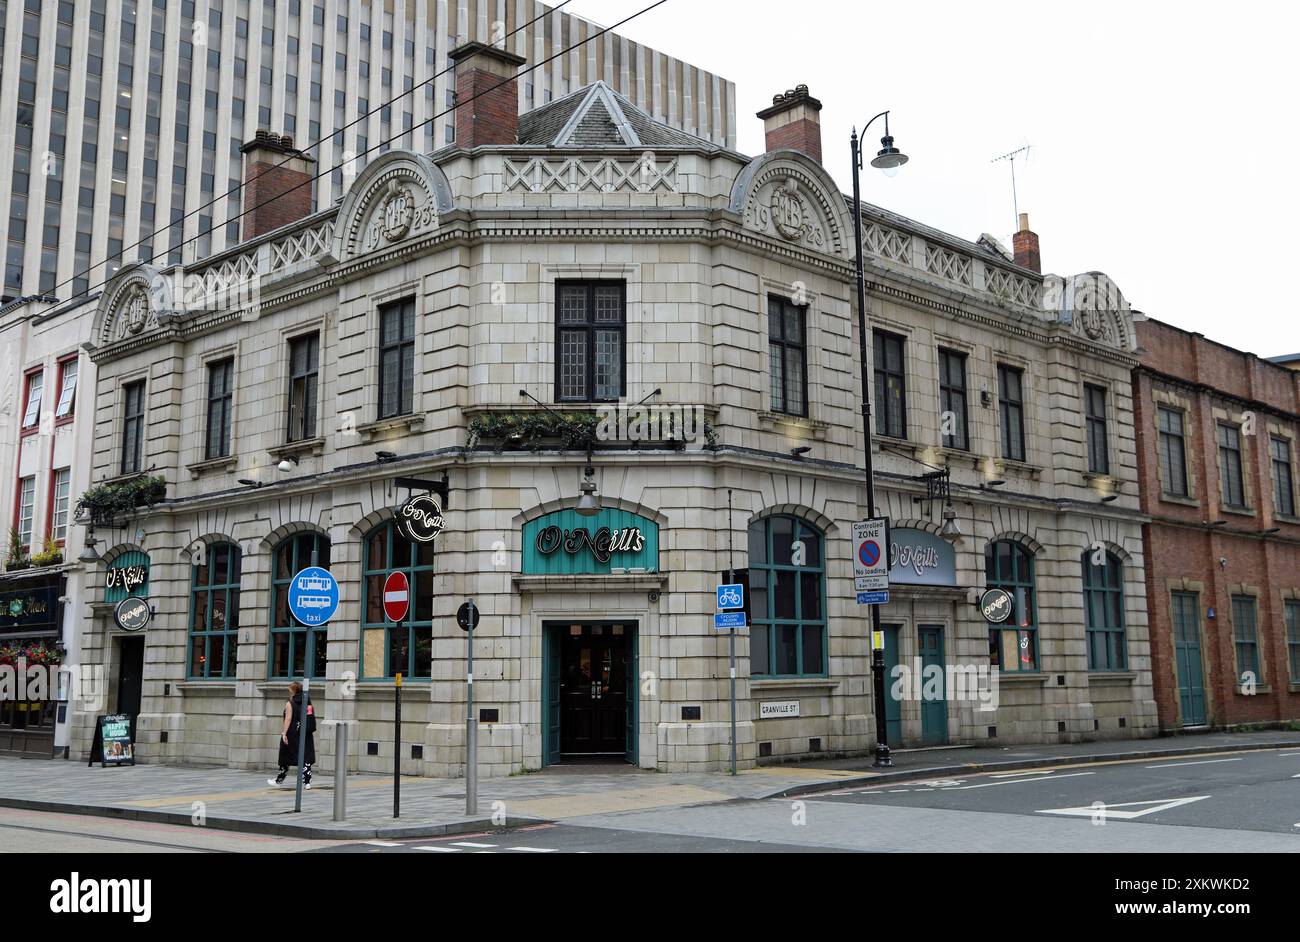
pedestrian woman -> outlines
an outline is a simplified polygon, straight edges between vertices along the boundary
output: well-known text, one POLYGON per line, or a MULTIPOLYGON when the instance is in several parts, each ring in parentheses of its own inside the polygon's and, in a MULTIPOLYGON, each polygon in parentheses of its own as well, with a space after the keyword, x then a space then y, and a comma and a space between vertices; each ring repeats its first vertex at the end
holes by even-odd
POLYGON ((302 763, 303 787, 310 790, 311 770, 315 760, 314 733, 316 726, 313 706, 307 703, 305 730, 303 719, 304 710, 302 685, 296 681, 289 685, 289 699, 285 702, 278 757, 279 773, 274 779, 268 779, 268 784, 278 787, 284 783, 289 767, 298 765, 300 733, 306 735, 302 763))

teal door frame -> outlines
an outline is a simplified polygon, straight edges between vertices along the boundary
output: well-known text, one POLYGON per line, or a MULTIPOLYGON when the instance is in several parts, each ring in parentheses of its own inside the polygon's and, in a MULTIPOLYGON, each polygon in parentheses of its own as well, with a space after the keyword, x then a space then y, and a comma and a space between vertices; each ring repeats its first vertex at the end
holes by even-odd
POLYGON ((921 697, 921 728, 922 740, 925 745, 945 745, 948 741, 947 709, 945 683, 946 675, 944 644, 944 626, 940 624, 920 624, 917 629, 918 647, 922 670, 922 677, 916 679, 921 697), (927 681, 927 668, 938 665, 940 671, 937 697, 926 693, 933 689, 933 683, 927 681))
POLYGON ((627 659, 627 708, 625 755, 626 761, 634 765, 638 763, 639 697, 640 686, 638 649, 639 643, 638 622, 634 620, 616 620, 610 623, 599 619, 583 619, 560 622, 544 622, 542 628, 542 766, 559 763, 560 756, 562 709, 560 693, 562 634, 571 624, 598 624, 615 623, 623 625, 628 646, 627 659))
POLYGON ((892 747, 902 745, 902 727, 901 704, 894 696, 896 680, 893 670, 899 663, 899 641, 900 625, 882 625, 884 636, 885 688, 885 705, 886 733, 888 744, 892 747))
POLYGON ((1170 623, 1173 636, 1182 726, 1200 726, 1207 724, 1207 709, 1203 675, 1203 661, 1200 637, 1200 609, 1199 594, 1191 592, 1172 592, 1170 602, 1170 623))

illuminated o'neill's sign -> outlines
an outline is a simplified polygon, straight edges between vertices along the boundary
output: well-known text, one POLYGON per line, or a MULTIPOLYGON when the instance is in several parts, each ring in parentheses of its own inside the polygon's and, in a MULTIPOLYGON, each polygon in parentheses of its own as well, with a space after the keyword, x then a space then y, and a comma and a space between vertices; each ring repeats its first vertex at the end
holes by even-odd
POLYGON ((653 519, 622 509, 608 508, 591 517, 579 516, 573 508, 556 511, 524 523, 522 534, 522 573, 544 575, 607 574, 616 570, 639 570, 649 573, 659 570, 659 526, 653 519))
POLYGON ((539 530, 535 542, 537 551, 546 556, 563 549, 565 553, 576 554, 588 549, 597 561, 603 563, 608 562, 615 552, 641 553, 645 542, 640 527, 617 529, 602 526, 593 533, 587 528, 565 529, 553 524, 539 530))

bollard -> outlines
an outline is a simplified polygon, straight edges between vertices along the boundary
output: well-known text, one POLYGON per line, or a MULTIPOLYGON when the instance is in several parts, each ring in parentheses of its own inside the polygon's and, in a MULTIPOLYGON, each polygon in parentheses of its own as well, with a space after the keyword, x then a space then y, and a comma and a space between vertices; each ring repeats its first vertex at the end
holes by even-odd
POLYGON ((346 777, 347 755, 347 725, 340 720, 336 726, 334 784, 333 807, 333 821, 343 821, 346 817, 346 777))

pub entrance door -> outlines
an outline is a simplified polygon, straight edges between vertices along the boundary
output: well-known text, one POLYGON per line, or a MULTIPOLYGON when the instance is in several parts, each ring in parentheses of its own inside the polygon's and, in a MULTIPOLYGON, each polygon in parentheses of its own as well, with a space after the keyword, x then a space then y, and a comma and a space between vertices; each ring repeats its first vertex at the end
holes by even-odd
POLYGON ((636 762, 636 625, 624 623, 586 623, 547 626, 545 641, 547 727, 544 748, 547 765, 567 759, 583 761, 620 757, 630 762, 636 762))

